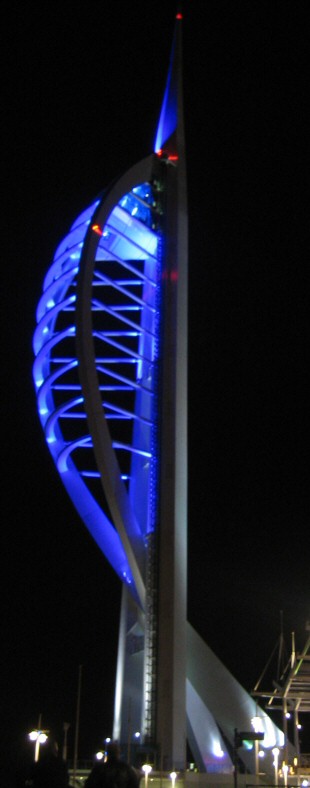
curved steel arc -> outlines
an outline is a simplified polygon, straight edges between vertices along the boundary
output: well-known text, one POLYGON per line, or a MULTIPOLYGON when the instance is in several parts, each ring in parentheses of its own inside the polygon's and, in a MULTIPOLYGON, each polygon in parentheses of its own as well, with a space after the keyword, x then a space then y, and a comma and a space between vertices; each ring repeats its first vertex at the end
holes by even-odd
POLYGON ((75 467, 73 462, 69 457, 65 457, 67 471, 64 471, 57 462, 57 468, 60 473, 64 485, 70 497, 80 514, 88 530, 120 579, 128 584, 129 589, 132 583, 132 579, 128 572, 128 562, 126 554, 123 548, 120 544, 119 536, 102 509, 92 495, 75 467))
MULTIPOLYGON (((98 382, 93 334, 92 309, 92 287, 97 249, 101 238, 89 227, 81 256, 78 279, 76 312, 77 316, 77 343, 79 362, 79 372, 90 432, 93 440, 93 448, 104 491, 114 523, 119 535, 129 562, 141 608, 145 608, 145 546, 142 532, 133 510, 126 487, 122 478, 105 417, 98 382)), ((106 192, 92 219, 101 228, 105 227, 113 210, 118 204, 121 198, 138 184, 151 180, 155 157, 151 155, 133 167, 106 192)))

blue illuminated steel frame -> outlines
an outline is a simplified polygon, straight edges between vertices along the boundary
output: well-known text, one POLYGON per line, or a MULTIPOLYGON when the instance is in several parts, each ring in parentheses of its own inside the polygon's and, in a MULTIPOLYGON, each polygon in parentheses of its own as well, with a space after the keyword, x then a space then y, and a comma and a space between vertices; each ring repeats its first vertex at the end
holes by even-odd
MULTIPOLYGON (((154 157, 150 156, 134 167, 110 189, 105 191, 77 219, 56 251, 53 262, 45 278, 42 295, 37 310, 37 324, 33 344, 36 359, 33 370, 40 419, 48 446, 68 493, 92 535, 121 580, 130 586, 132 596, 144 609, 145 597, 143 570, 145 536, 155 528, 156 515, 158 460, 158 400, 156 389, 160 328, 162 241, 160 181, 154 178, 154 157), (102 457, 96 438, 96 419, 92 418, 95 406, 104 420, 106 465, 101 476, 102 457), (128 546, 123 528, 124 506, 127 536, 134 541, 135 556, 128 546), (81 381, 84 372, 84 387, 81 381)), ((176 130, 178 116, 175 68, 175 36, 173 44, 166 88, 155 141, 155 150, 160 156, 166 142, 166 159, 169 154, 169 142, 176 130)))
POLYGON ((111 195, 104 194, 82 213, 56 251, 53 263, 45 279, 43 293, 37 309, 37 327, 34 337, 34 376, 37 392, 39 414, 49 448, 65 486, 86 525, 122 581, 128 584, 134 597, 144 607, 143 567, 124 547, 114 522, 119 518, 113 508, 115 504, 109 495, 109 480, 119 488, 117 495, 125 507, 129 534, 137 547, 141 541, 140 563, 143 559, 143 541, 146 534, 155 527, 152 507, 157 457, 155 434, 155 373, 158 351, 158 288, 161 242, 155 191, 151 183, 133 181, 129 189, 127 176, 125 194, 120 183, 112 189, 112 203, 117 190, 120 194, 111 211, 105 207, 111 202, 111 195), (80 375, 80 360, 77 341, 80 309, 78 304, 79 280, 88 269, 91 254, 91 290, 89 315, 92 325, 89 335, 84 321, 80 328, 81 344, 87 340, 87 359, 93 356, 100 410, 110 436, 104 454, 113 452, 113 460, 108 456, 103 491, 101 476, 97 466, 95 440, 89 427, 80 375))
POLYGON ((34 375, 39 413, 47 444, 66 488, 81 517, 123 584, 115 697, 114 736, 123 740, 128 737, 128 705, 131 725, 141 730, 142 740, 156 746, 163 741, 162 760, 183 768, 185 761, 185 681, 187 477, 187 405, 186 382, 187 356, 187 222, 185 196, 182 96, 180 89, 180 18, 178 14, 165 93, 153 153, 131 169, 103 193, 79 216, 58 248, 46 279, 37 312, 37 326, 34 337, 34 375), (172 636, 173 647, 166 648, 172 636))

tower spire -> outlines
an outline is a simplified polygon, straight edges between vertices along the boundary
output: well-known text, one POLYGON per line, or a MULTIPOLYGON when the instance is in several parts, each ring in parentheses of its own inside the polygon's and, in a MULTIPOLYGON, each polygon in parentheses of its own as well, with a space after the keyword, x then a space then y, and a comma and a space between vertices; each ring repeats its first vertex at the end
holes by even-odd
POLYGON ((182 58, 182 14, 179 10, 176 15, 174 33, 171 51, 170 60, 166 83, 159 119, 155 140, 154 149, 156 153, 164 149, 168 153, 177 153, 176 146, 176 133, 179 125, 182 120, 182 105, 180 105, 182 94, 182 72, 181 68, 182 58))

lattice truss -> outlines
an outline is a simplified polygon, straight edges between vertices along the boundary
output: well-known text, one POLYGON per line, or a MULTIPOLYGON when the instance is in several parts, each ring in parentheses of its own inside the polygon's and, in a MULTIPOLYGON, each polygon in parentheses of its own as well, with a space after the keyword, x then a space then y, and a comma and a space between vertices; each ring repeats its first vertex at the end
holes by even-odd
POLYGON ((80 380, 76 338, 77 328, 78 279, 85 245, 90 233, 95 234, 97 243, 93 271, 91 304, 93 344, 98 386, 102 404, 102 416, 108 426, 121 478, 143 538, 154 529, 154 486, 156 482, 156 436, 157 432, 156 389, 158 351, 161 236, 155 187, 143 182, 121 197, 102 228, 96 222, 105 194, 79 216, 58 248, 44 282, 43 293, 37 308, 37 326, 34 336, 35 361, 33 370, 39 415, 48 447, 64 483, 82 518, 122 581, 133 583, 127 555, 114 525, 104 491, 104 482, 96 465, 92 436, 89 431, 84 396, 80 380))

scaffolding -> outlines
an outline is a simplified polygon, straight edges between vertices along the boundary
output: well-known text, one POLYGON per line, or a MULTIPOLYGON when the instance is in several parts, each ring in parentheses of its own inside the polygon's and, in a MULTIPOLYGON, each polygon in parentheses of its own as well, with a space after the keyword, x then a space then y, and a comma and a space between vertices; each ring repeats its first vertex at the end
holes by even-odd
MULTIPOLYGON (((291 641, 291 652, 287 661, 283 664, 284 643, 282 630, 278 644, 278 672, 277 679, 272 682, 274 688, 270 691, 261 690, 261 684, 274 653, 272 655, 252 692, 252 696, 265 699, 266 710, 280 712, 282 716, 282 721, 284 737, 284 761, 288 763, 287 750, 289 738, 289 725, 293 724, 293 742, 296 752, 297 764, 298 768, 305 759, 300 750, 301 715, 310 714, 310 621, 308 621, 305 628, 307 633, 305 644, 301 651, 296 651, 295 638, 296 633, 292 632, 291 641)), ((306 760, 308 759, 310 768, 310 756, 306 755, 306 760)))

